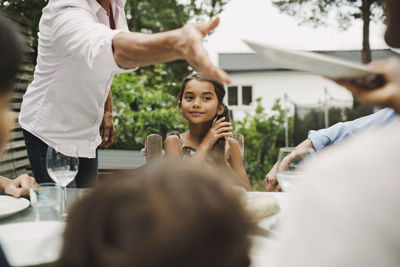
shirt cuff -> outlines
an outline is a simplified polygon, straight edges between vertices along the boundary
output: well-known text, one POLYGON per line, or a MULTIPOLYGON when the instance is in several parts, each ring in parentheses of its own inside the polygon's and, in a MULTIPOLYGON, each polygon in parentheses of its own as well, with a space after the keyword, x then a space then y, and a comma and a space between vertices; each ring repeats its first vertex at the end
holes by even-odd
POLYGON ((308 138, 312 143, 314 147, 317 152, 324 148, 325 147, 330 143, 329 138, 328 138, 325 136, 318 133, 318 131, 312 130, 308 132, 308 138))
POLYGON ((121 32, 127 32, 126 30, 120 29, 116 29, 118 30, 114 30, 110 31, 110 37, 108 38, 109 42, 110 43, 106 45, 110 48, 108 50, 107 48, 107 53, 106 57, 108 62, 106 63, 107 65, 105 66, 110 66, 112 71, 116 74, 123 73, 131 72, 136 70, 139 68, 138 67, 130 69, 126 69, 119 67, 115 60, 112 47, 112 41, 117 34, 121 32))

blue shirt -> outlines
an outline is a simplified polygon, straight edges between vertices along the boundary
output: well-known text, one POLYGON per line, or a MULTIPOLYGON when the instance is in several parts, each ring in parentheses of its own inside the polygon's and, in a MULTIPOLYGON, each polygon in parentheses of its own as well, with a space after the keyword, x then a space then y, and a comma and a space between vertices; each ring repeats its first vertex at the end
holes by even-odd
POLYGON ((385 125, 398 120, 400 118, 393 109, 389 108, 385 108, 375 113, 364 117, 362 117, 352 121, 338 123, 326 129, 314 130, 309 131, 308 135, 308 139, 312 142, 314 147, 317 152, 326 146, 330 145, 342 140, 347 137, 352 135, 358 131, 372 126, 385 125))

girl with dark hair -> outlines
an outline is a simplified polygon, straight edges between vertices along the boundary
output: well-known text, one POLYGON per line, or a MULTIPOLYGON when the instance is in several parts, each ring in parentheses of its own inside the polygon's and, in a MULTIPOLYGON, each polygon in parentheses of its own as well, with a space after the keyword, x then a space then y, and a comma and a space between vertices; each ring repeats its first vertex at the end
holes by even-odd
POLYGON ((175 158, 190 157, 192 161, 201 162, 219 168, 223 168, 229 171, 234 179, 234 183, 250 190, 251 186, 243 165, 243 159, 241 155, 238 142, 228 136, 231 136, 232 127, 230 122, 229 111, 227 107, 223 102, 225 94, 225 89, 223 85, 200 74, 193 74, 184 79, 179 96, 179 107, 182 114, 189 123, 189 131, 182 134, 169 135, 165 141, 165 151, 167 155, 175 158))

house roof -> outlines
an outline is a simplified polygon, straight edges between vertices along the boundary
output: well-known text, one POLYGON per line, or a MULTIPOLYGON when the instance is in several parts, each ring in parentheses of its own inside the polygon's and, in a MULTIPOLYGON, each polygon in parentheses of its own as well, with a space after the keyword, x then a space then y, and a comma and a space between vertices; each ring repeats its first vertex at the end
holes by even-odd
MULTIPOLYGON (((226 71, 230 73, 237 72, 269 71, 276 70, 287 70, 287 68, 282 67, 275 64, 269 63, 263 60, 260 56, 255 53, 218 53, 219 62, 219 66, 226 71)), ((361 63, 361 50, 350 50, 348 51, 311 51, 314 52, 319 53, 340 58, 354 62, 361 63)), ((372 50, 371 55, 373 60, 377 60, 384 59, 395 56, 399 56, 399 54, 390 49, 382 49, 378 50, 372 50)))

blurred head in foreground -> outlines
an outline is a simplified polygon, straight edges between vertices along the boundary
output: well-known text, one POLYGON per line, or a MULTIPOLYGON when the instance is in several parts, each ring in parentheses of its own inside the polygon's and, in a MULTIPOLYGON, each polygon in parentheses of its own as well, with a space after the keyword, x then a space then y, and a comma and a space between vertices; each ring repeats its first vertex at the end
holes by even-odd
POLYGON ((10 128, 11 128, 14 122, 13 115, 9 108, 9 103, 12 98, 12 94, 15 77, 18 71, 18 67, 21 60, 22 52, 22 44, 21 39, 9 21, 0 13, 0 85, 0 151, 2 151, 8 138, 10 128))
POLYGON ((183 164, 162 161, 135 171, 120 173, 106 179, 89 195, 79 202, 70 213, 66 229, 64 245, 60 259, 59 266, 98 266, 106 266, 121 267, 125 266, 142 267, 182 266, 201 267, 247 267, 250 262, 248 255, 250 244, 248 236, 250 226, 248 216, 243 207, 237 194, 233 191, 232 186, 222 183, 219 175, 194 167, 187 163, 183 164))
POLYGON ((395 48, 400 48, 400 1, 398 0, 386 0, 385 3, 388 16, 386 33, 385 34, 385 40, 388 45, 395 48))

